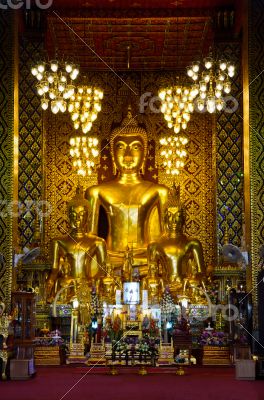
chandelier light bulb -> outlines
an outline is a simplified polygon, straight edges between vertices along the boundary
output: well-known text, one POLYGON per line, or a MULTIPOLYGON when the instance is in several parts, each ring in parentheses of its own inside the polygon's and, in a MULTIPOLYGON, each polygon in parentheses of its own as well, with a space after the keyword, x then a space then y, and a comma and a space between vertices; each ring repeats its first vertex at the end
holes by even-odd
POLYGON ((220 80, 216 80, 215 85, 217 90, 222 90, 223 88, 223 82, 220 80))
POLYGON ((73 69, 73 65, 71 63, 67 62, 65 64, 65 69, 67 73, 71 73, 73 69))
POLYGON ((204 58, 204 64, 206 69, 208 69, 212 68, 214 60, 213 62, 213 58, 209 56, 209 57, 204 58))
POLYGON ((159 92, 158 95, 161 100, 164 101, 166 96, 166 92, 163 90, 159 92))
POLYGON ((55 74, 53 73, 48 73, 47 76, 47 80, 51 85, 53 83, 55 78, 55 74))
POLYGON ((232 78, 233 76, 234 78, 235 72, 235 71, 231 69, 232 70, 228 70, 228 76, 232 78))
POLYGON ((222 91, 220 90, 216 90, 215 92, 215 96, 216 98, 220 98, 222 95, 222 91))
POLYGON ((36 76, 37 80, 41 81, 43 78, 43 74, 39 72, 38 72, 36 76))
POLYGON ((221 71, 219 71, 218 80, 223 81, 226 79, 226 73, 221 71))
POLYGON ((50 68, 52 72, 57 72, 58 70, 59 64, 58 66, 58 61, 54 60, 50 61, 50 68))
POLYGON ((214 113, 216 108, 215 97, 213 96, 208 96, 206 103, 207 109, 208 112, 210 113, 214 113))
POLYGON ((191 79, 193 75, 193 72, 192 67, 188 66, 187 69, 187 74, 191 79))
POLYGON ((38 74, 38 70, 35 66, 31 68, 31 72, 33 76, 36 76, 38 74))
POLYGON ((72 121, 76 121, 79 117, 79 113, 78 112, 74 112, 71 117, 72 119, 72 121))
POLYGON ((224 91, 227 95, 228 94, 231 92, 231 83, 228 81, 224 83, 224 91))
POLYGON ((222 111, 224 107, 225 104, 223 100, 221 99, 217 99, 216 102, 216 108, 218 111, 222 111))
POLYGON ((37 87, 37 91, 38 95, 42 96, 44 93, 43 89, 41 84, 38 84, 37 87))
POLYGON ((180 131, 180 126, 181 125, 177 124, 175 125, 174 126, 174 131, 177 135, 180 131))
POLYGON ((235 72, 235 68, 234 64, 233 64, 230 62, 227 63, 227 68, 228 72, 231 71, 235 72))
POLYGON ((52 113, 57 114, 59 110, 59 107, 56 100, 52 100, 51 103, 51 109, 52 113))
POLYGON ((200 90, 204 92, 207 90, 207 85, 205 81, 200 81, 200 90))
POLYGON ((197 101, 197 107, 199 111, 203 111, 205 106, 204 100, 202 98, 198 98, 197 101))
POLYGON ((223 71, 225 71, 227 67, 227 63, 226 60, 223 59, 219 61, 219 68, 223 71))
POLYGON ((192 65, 192 69, 194 73, 197 73, 199 71, 200 67, 200 63, 198 62, 193 62, 192 65))
POLYGON ((38 72, 42 74, 44 72, 45 68, 45 63, 44 62, 40 62, 37 66, 37 68, 38 72))
POLYGON ((49 100, 44 98, 42 99, 41 100, 41 106, 43 110, 47 110, 48 109, 49 101, 49 100))
POLYGON ((65 112, 67 108, 67 104, 65 100, 62 99, 59 104, 59 108, 62 113, 63 113, 65 112))
POLYGON ((63 92, 65 89, 65 83, 63 82, 59 82, 58 87, 59 92, 63 92))

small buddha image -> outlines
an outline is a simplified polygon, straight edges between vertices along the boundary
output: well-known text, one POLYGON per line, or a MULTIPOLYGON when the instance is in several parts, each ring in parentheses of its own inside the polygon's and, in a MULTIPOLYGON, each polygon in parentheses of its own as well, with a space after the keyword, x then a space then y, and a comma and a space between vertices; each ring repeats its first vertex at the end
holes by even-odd
POLYGON ((110 263, 106 263, 106 275, 101 279, 101 283, 100 287, 102 290, 100 291, 101 295, 103 301, 105 301, 109 304, 115 304, 116 290, 122 290, 122 284, 121 277, 119 276, 114 275, 113 267, 110 263))
POLYGON ((160 302, 162 295, 164 291, 164 284, 163 280, 158 274, 158 267, 156 263, 151 263, 149 266, 149 271, 147 277, 143 278, 142 282, 142 286, 143 290, 147 290, 148 292, 148 300, 150 304, 157 304, 160 302))

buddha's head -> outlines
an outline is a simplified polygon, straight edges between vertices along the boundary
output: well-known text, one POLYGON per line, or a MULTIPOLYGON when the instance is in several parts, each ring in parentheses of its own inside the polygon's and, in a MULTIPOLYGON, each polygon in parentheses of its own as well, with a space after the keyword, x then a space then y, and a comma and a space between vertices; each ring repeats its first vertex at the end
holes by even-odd
POLYGON ((76 193, 74 197, 69 201, 68 206, 68 213, 70 225, 72 230, 74 230, 78 232, 84 232, 87 224, 89 213, 90 208, 89 203, 84 197, 83 191, 82 187, 78 186, 76 190, 76 193))
POLYGON ((164 215, 164 219, 165 225, 167 230, 171 232, 180 233, 184 230, 183 229, 185 222, 185 211, 180 201, 180 186, 176 187, 175 183, 172 188, 169 192, 168 199, 168 201, 166 205, 164 215))
POLYGON ((114 175, 117 170, 122 173, 140 172, 140 170, 144 171, 144 166, 147 153, 147 133, 143 128, 139 127, 136 120, 132 117, 131 108, 129 106, 127 117, 122 122, 121 126, 113 130, 110 139, 110 146, 114 169, 114 175))

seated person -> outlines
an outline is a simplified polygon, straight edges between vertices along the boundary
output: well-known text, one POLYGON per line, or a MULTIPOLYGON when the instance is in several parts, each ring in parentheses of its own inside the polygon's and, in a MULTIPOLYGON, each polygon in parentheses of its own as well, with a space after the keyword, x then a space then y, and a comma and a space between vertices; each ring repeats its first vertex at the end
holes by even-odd
POLYGON ((105 266, 107 254, 106 247, 104 239, 98 237, 91 233, 86 233, 87 227, 87 221, 89 209, 89 203, 84 198, 82 190, 79 186, 76 192, 76 196, 69 202, 68 206, 69 220, 71 229, 67 237, 61 238, 57 238, 53 240, 53 265, 47 280, 46 286, 46 290, 48 302, 52 302, 58 290, 71 284, 78 285, 85 282, 91 286, 98 287, 101 277, 105 275, 105 266))
POLYGON ((164 217, 165 227, 165 232, 158 241, 150 243, 148 247, 148 260, 149 264, 156 263, 162 268, 163 274, 169 284, 171 290, 179 290, 184 288, 185 279, 200 282, 200 277, 205 275, 205 270, 202 246, 199 240, 187 237, 183 232, 185 221, 184 210, 180 202, 180 197, 179 188, 173 187, 169 194, 169 199, 165 209, 164 217), (197 271, 188 271, 188 260, 193 257, 197 266, 197 271))
POLYGON ((108 230, 106 240, 108 253, 111 261, 117 268, 122 269, 124 255, 129 245, 133 250, 134 265, 139 265, 146 264, 147 252, 147 246, 149 242, 159 237, 163 229, 162 224, 161 211, 167 199, 167 194, 168 190, 165 185, 160 185, 144 179, 142 175, 147 155, 147 134, 145 130, 137 125, 136 119, 132 118, 131 109, 129 109, 127 118, 123 120, 121 127, 117 128, 112 132, 110 140, 111 153, 115 170, 117 174, 113 180, 88 188, 86 192, 86 196, 91 206, 92 212, 91 227, 91 231, 98 235, 98 227, 99 213, 102 207, 107 219, 108 230))

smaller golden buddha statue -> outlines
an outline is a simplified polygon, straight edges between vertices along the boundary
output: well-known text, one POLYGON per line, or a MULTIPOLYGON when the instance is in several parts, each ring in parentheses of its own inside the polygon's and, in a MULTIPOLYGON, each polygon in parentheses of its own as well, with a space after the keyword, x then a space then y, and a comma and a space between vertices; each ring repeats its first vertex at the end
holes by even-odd
POLYGON ((78 285, 85 282, 91 286, 99 287, 100 278, 104 276, 107 253, 104 239, 98 237, 91 233, 86 233, 89 209, 89 203, 84 197, 82 188, 78 187, 74 198, 68 203, 68 213, 70 225, 70 231, 67 237, 61 238, 57 238, 53 240, 53 265, 47 280, 46 287, 47 301, 52 302, 56 294, 61 288, 74 284, 75 286, 75 292, 78 285))
POLYGON ((150 304, 156 304, 160 302, 162 295, 164 291, 164 284, 163 280, 158 274, 158 267, 156 263, 150 263, 149 268, 148 274, 142 281, 142 289, 144 290, 148 290, 148 300, 150 304))
POLYGON ((106 265, 106 275, 101 280, 101 286, 102 290, 100 292, 102 299, 103 300, 107 302, 109 304, 115 304, 116 290, 122 290, 122 284, 121 279, 119 276, 115 276, 114 273, 112 264, 108 263, 106 265))
POLYGON ((122 269, 122 273, 123 279, 124 281, 128 282, 132 281, 132 272, 134 260, 133 257, 133 250, 128 247, 130 246, 126 246, 126 251, 124 255, 124 261, 122 269))
POLYGON ((165 232, 158 241, 150 243, 148 247, 148 264, 156 263, 162 270, 162 275, 169 284, 171 291, 183 291, 188 279, 195 283, 200 284, 200 277, 205 275, 205 270, 202 246, 199 240, 187 237, 184 233, 185 218, 184 209, 180 201, 180 188, 173 185, 173 189, 169 191, 168 202, 165 208, 164 213, 165 232), (196 266, 196 271, 191 271, 188 267, 188 260, 194 259, 196 266))

